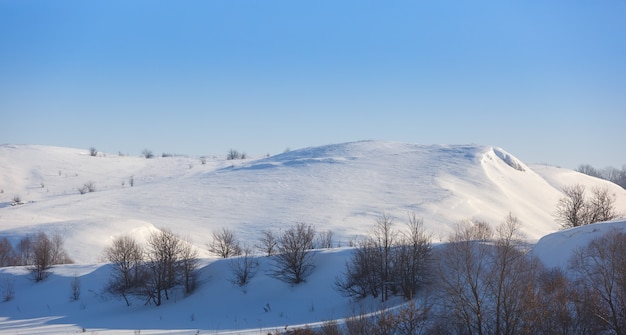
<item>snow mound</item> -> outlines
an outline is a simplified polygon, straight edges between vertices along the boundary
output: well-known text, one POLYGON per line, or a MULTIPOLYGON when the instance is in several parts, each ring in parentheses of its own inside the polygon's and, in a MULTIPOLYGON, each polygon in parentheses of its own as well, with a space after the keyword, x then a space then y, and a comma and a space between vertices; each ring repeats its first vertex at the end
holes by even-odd
POLYGON ((547 267, 560 267, 563 269, 567 269, 569 258, 576 249, 586 246, 589 242, 606 234, 615 231, 626 232, 626 221, 625 218, 606 222, 587 225, 568 229, 556 232, 542 237, 533 248, 532 253, 538 257, 547 267))

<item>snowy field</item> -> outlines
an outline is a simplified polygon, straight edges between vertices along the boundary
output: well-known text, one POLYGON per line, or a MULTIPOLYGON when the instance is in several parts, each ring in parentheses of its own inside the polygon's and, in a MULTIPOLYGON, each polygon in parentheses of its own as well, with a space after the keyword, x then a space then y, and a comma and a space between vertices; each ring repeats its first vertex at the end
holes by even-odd
POLYGON ((564 266, 568 254, 576 247, 610 229, 625 229, 626 222, 620 221, 560 231, 553 214, 563 186, 581 184, 587 187, 607 187, 616 197, 616 210, 626 214, 626 191, 617 185, 570 170, 544 165, 527 165, 500 148, 483 146, 428 146, 391 142, 363 141, 296 150, 273 156, 240 160, 226 160, 222 157, 162 157, 150 159, 107 153, 92 157, 87 149, 21 145, 0 145, 0 237, 8 237, 14 244, 25 235, 41 231, 61 234, 65 239, 65 248, 77 264, 55 266, 49 279, 39 283, 32 281, 24 268, 0 268, 0 282, 12 282, 15 292, 14 300, 0 303, 0 334, 60 334, 86 331, 95 334, 265 334, 273 330, 344 318, 355 313, 383 308, 375 298, 356 304, 333 289, 335 278, 342 273, 351 251, 349 244, 370 232, 378 216, 384 213, 398 223, 405 222, 410 212, 421 218, 434 243, 442 243, 458 221, 481 220, 497 225, 511 212, 521 221, 523 232, 530 243, 537 243, 533 251, 548 266, 564 266), (199 289, 189 297, 179 293, 159 307, 145 305, 138 299, 129 307, 121 300, 102 293, 109 274, 109 265, 102 263, 102 251, 115 237, 130 234, 142 242, 153 230, 166 228, 190 240, 200 251, 199 289), (292 287, 267 275, 270 265, 267 258, 259 257, 261 269, 245 290, 232 284, 228 261, 215 258, 205 250, 213 231, 223 228, 233 229, 243 244, 255 245, 263 228, 278 231, 299 222, 311 224, 319 231, 333 230, 336 248, 316 251, 316 269, 306 283, 292 287), (70 284, 76 276, 81 281, 81 295, 78 301, 70 300, 70 284), (95 182, 96 192, 80 195, 77 189, 87 182, 95 182), (11 206, 14 196, 19 196, 24 205, 11 206))

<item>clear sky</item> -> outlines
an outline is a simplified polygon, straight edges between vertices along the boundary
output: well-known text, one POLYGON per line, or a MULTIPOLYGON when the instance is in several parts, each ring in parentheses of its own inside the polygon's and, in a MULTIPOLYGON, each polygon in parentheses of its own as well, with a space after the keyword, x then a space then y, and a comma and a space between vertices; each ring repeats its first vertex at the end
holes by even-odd
POLYGON ((480 144, 501 146, 526 163, 544 163, 573 168, 584 162, 599 168, 626 165, 626 0, 490 0, 440 0, 378 1, 359 0, 273 1, 202 0, 168 1, 0 0, 0 143, 56 145, 138 155, 146 147, 156 154, 223 155, 232 148, 254 155, 275 154, 283 150, 365 139, 387 140, 424 144, 480 144))

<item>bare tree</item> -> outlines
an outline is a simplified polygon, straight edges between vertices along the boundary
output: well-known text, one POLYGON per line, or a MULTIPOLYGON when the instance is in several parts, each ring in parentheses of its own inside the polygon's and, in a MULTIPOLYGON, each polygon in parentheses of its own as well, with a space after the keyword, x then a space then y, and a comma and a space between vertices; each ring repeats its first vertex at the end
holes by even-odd
POLYGON ((318 247, 322 249, 329 249, 333 247, 333 231, 331 230, 326 230, 328 231, 320 232, 318 235, 318 247))
POLYGON ((527 254, 522 241, 523 237, 519 232, 519 221, 510 213, 502 224, 498 226, 495 232, 485 223, 473 224, 458 227, 440 254, 440 268, 437 282, 441 290, 442 314, 438 317, 446 321, 442 325, 449 327, 448 331, 459 333, 484 334, 538 334, 545 328, 544 319, 547 315, 538 283, 540 276, 545 270, 537 258, 527 254))
POLYGON ((223 227, 220 231, 214 231, 212 234, 212 241, 208 245, 208 251, 220 257, 225 258, 236 256, 241 254, 241 248, 237 239, 234 231, 223 227))
POLYGON ((31 262, 33 243, 31 236, 27 235, 21 239, 16 248, 16 255, 15 264, 20 266, 29 265, 31 262))
POLYGON ((614 183, 620 186, 625 189, 626 189, 626 165, 624 165, 621 170, 614 168, 610 167, 606 169, 607 170, 603 173, 605 174, 605 178, 614 183))
POLYGON ((313 271, 314 267, 312 250, 313 248, 313 242, 315 235, 315 231, 313 227, 304 223, 299 223, 284 232, 280 237, 278 241, 277 248, 278 253, 274 258, 274 267, 271 273, 272 276, 287 283, 295 285, 305 281, 307 276, 313 271))
POLYGON ((32 252, 30 269, 34 276, 36 281, 40 281, 48 277, 48 271, 52 265, 61 264, 69 264, 73 262, 63 247, 63 240, 60 234, 54 234, 52 238, 49 238, 47 234, 43 232, 39 232, 33 237, 31 253, 32 252))
POLYGON ((509 213, 504 222, 499 225, 496 230, 496 238, 493 244, 491 259, 491 266, 485 279, 487 292, 492 298, 489 302, 489 308, 491 317, 488 321, 489 327, 496 334, 512 335, 522 333, 537 333, 537 322, 532 313, 537 307, 534 303, 537 299, 538 291, 536 287, 537 278, 543 270, 543 266, 537 258, 527 255, 522 245, 524 237, 519 230, 520 224, 517 218, 509 213))
POLYGON ((120 295, 125 301, 127 305, 130 305, 127 295, 137 291, 139 287, 143 286, 145 279, 145 272, 143 268, 143 249, 133 237, 124 235, 114 239, 112 245, 104 249, 104 256, 107 261, 111 262, 113 266, 107 290, 114 295, 120 295))
POLYGON ((621 335, 626 334, 626 252, 626 233, 619 231, 611 231, 600 237, 591 241, 587 246, 576 250, 570 261, 570 268, 575 275, 574 283, 580 293, 577 304, 582 306, 599 321, 599 324, 605 327, 612 333, 621 335))
POLYGON ((232 282, 237 285, 241 287, 247 285, 250 281, 256 274, 258 269, 259 263, 252 253, 251 248, 247 247, 243 247, 241 255, 233 258, 229 261, 229 265, 231 269, 233 276, 232 282))
POLYGON ((586 311, 584 305, 577 302, 585 300, 583 296, 590 292, 577 291, 565 272, 560 268, 544 269, 537 279, 538 292, 537 296, 536 304, 531 310, 534 314, 534 318, 537 325, 536 334, 559 334, 563 335, 576 334, 582 335, 587 334, 598 334, 604 332, 604 327, 600 326, 597 319, 593 314, 586 311))
POLYGON ((180 245, 179 254, 180 261, 179 262, 179 267, 182 277, 182 281, 184 285, 185 293, 189 294, 194 292, 196 285, 196 274, 195 274, 198 264, 198 252, 188 240, 183 240, 180 245))
POLYGON ((390 291, 395 292, 397 284, 392 278, 393 274, 393 270, 394 246, 398 237, 398 232, 393 227, 393 220, 384 214, 382 214, 377 220, 375 229, 372 238, 374 246, 376 250, 375 255, 376 259, 375 264, 378 275, 381 294, 382 292, 382 301, 386 301, 389 297, 390 291))
POLYGON ((180 248, 181 240, 168 229, 162 229, 158 232, 154 232, 148 236, 146 253, 147 263, 149 274, 144 293, 148 299, 152 301, 157 306, 162 305, 162 298, 169 300, 170 290, 177 284, 177 265, 180 260, 180 248))
POLYGON ((608 188, 593 187, 591 195, 589 199, 585 198, 585 187, 581 185, 565 186, 563 190, 565 196, 559 200, 555 214, 556 218, 562 225, 565 228, 575 227, 598 222, 608 221, 620 217, 616 211, 615 206, 615 195, 610 193, 608 188))
POLYGON ((577 171, 587 175, 599 178, 603 178, 601 172, 596 169, 592 166, 588 164, 580 164, 576 170, 577 171))
POLYGON ((91 156, 93 157, 97 156, 98 151, 97 150, 95 147, 90 147, 89 151, 90 155, 91 156))
POLYGON ((426 233, 423 227, 423 219, 416 217, 414 213, 409 216, 407 227, 407 232, 401 237, 395 250, 394 273, 395 281, 404 298, 409 300, 413 298, 418 290, 427 283, 431 265, 432 247, 430 240, 430 236, 426 233))
POLYGON ((449 242, 441 252, 438 281, 443 292, 443 298, 444 308, 449 311, 449 323, 456 325, 462 333, 483 335, 487 333, 487 323, 485 319, 488 315, 486 308, 488 303, 487 286, 485 280, 485 274, 489 269, 489 258, 490 248, 485 242, 493 237, 493 232, 485 223, 459 225, 449 238, 449 242))
POLYGON ((261 233, 261 237, 259 241, 257 248, 261 250, 261 252, 267 256, 273 256, 276 252, 277 245, 278 241, 278 237, 270 230, 263 230, 261 233))
POLYGON ((64 241, 62 237, 58 232, 52 235, 50 240, 52 244, 52 265, 61 264, 70 264, 75 263, 68 254, 64 247, 64 241))
POLYGON ((128 306, 130 304, 129 295, 141 296, 146 299, 146 304, 151 302, 158 306, 162 304, 164 298, 169 299, 171 290, 178 286, 182 286, 186 294, 192 293, 195 287, 195 271, 198 263, 197 252, 189 242, 182 239, 167 229, 161 229, 160 231, 151 233, 147 241, 146 247, 142 248, 131 236, 121 236, 115 239, 112 245, 104 250, 105 258, 113 264, 113 268, 107 289, 111 293, 122 296, 128 306))
POLYGON ((7 237, 3 237, 0 241, 0 267, 4 267, 8 266, 15 265, 15 253, 11 243, 8 239, 7 237))
POLYGON ((602 170, 598 170, 587 164, 583 164, 585 165, 580 165, 577 169, 577 171, 591 176, 604 179, 612 182, 622 187, 622 188, 626 188, 626 165, 623 166, 621 170, 614 167, 608 167, 602 170))
POLYGON ((555 216, 557 221, 561 223, 562 227, 566 228, 575 227, 587 224, 587 210, 585 200, 585 188, 581 185, 571 185, 563 188, 564 197, 560 199, 557 205, 555 216))
POLYGON ((587 222, 590 223, 602 222, 612 220, 618 217, 615 207, 615 194, 610 194, 608 187, 600 188, 595 186, 592 190, 592 195, 587 205, 587 222))
POLYGON ((380 259, 377 254, 378 251, 374 242, 370 237, 360 242, 351 255, 350 259, 346 264, 346 270, 343 276, 336 278, 335 285, 339 292, 346 296, 358 299, 366 298, 369 294, 375 298, 379 296, 381 287, 381 282, 378 269, 377 262, 380 259))
POLYGON ((346 271, 343 277, 337 278, 335 282, 336 287, 342 294, 358 299, 371 295, 375 298, 382 294, 382 301, 387 300, 391 294, 400 294, 407 299, 414 297, 418 289, 426 283, 430 266, 432 249, 429 236, 424 232, 422 219, 418 219, 414 214, 410 215, 407 227, 407 231, 403 234, 394 229, 392 219, 383 214, 377 220, 373 234, 360 243, 351 256, 350 261, 346 263, 346 271))

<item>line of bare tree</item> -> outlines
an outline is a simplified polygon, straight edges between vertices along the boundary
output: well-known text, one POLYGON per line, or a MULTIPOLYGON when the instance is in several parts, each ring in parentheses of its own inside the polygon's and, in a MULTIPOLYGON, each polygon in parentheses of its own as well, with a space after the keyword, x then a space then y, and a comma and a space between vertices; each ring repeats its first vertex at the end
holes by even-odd
POLYGON ((622 170, 612 167, 608 167, 604 169, 599 170, 588 164, 581 164, 577 169, 577 171, 591 176, 607 180, 612 182, 626 189, 626 165, 622 166, 622 170))
MULTIPOLYGON (((519 230, 520 224, 516 217, 510 215, 495 229, 485 222, 467 222, 460 224, 449 237, 447 243, 433 249, 432 280, 418 290, 418 297, 397 308, 387 309, 372 314, 360 313, 347 318, 343 324, 329 321, 316 328, 309 327, 287 330, 285 334, 297 335, 426 334, 479 334, 483 335, 512 334, 609 334, 626 335, 626 232, 611 231, 576 250, 570 259, 567 268, 547 268, 529 251, 519 230)), ((385 226, 382 218, 377 224, 385 226)), ((348 267, 358 263, 353 260, 348 267)))
POLYGON ((63 238, 57 233, 51 236, 44 232, 39 232, 33 235, 28 235, 24 237, 14 247, 6 237, 0 238, 0 267, 9 266, 27 266, 32 275, 34 280, 38 282, 48 278, 50 268, 54 265, 63 264, 70 264, 74 262, 65 251, 63 238))
POLYGON ((431 260, 432 248, 430 238, 423 229, 423 220, 418 218, 413 213, 410 217, 403 232, 398 230, 394 227, 393 220, 384 214, 378 218, 373 233, 368 237, 361 241, 346 265, 345 275, 336 279, 336 287, 343 295, 359 299, 369 296, 377 297, 381 296, 382 301, 388 300, 391 295, 399 295, 407 299, 414 297, 418 290, 428 282, 431 271, 431 260))
POLYGON ((112 245, 104 249, 104 256, 113 266, 110 279, 106 290, 114 295, 122 297, 129 306, 130 302, 129 297, 134 296, 143 298, 146 304, 153 303, 157 306, 161 305, 164 299, 169 301, 172 290, 181 287, 186 294, 191 294, 196 287, 196 270, 198 262, 197 252, 190 243, 167 229, 162 229, 150 234, 144 246, 140 245, 135 239, 129 236, 121 236, 114 239, 112 245))
MULTIPOLYGON (((317 235, 314 227, 305 223, 297 223, 279 234, 269 230, 262 231, 256 248, 262 254, 272 258, 272 267, 268 274, 289 284, 296 285, 305 281, 315 268, 314 260, 315 239, 318 235, 318 240, 325 246, 332 246, 332 232, 327 231, 317 235)), ((234 275, 233 282, 240 286, 244 286, 255 276, 258 263, 250 247, 246 246, 242 247, 233 230, 223 228, 212 233, 212 239, 207 246, 208 251, 219 257, 226 258, 233 258, 230 263, 231 269, 234 275)))

